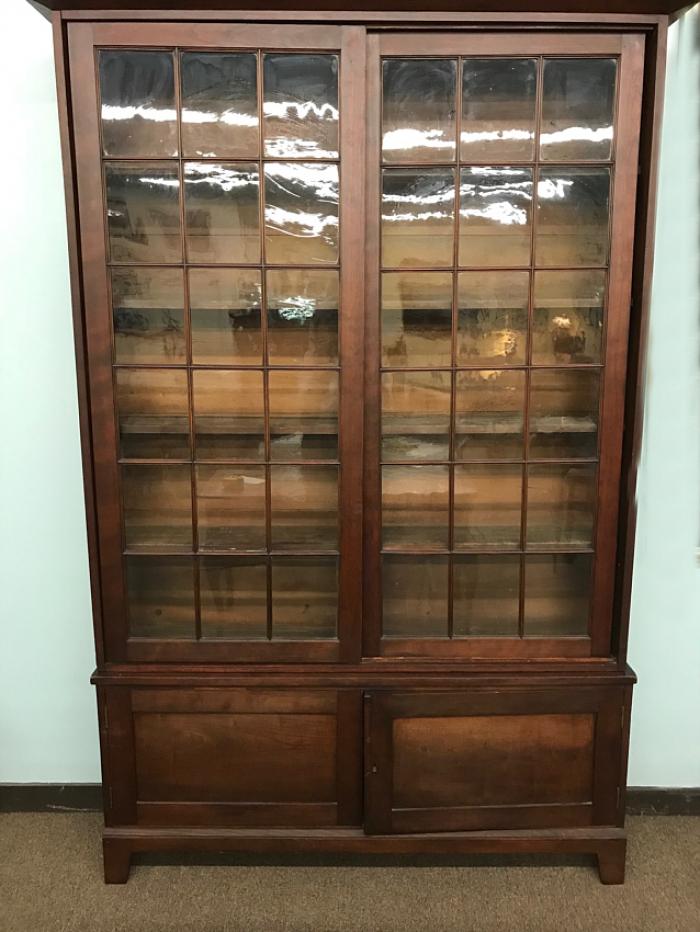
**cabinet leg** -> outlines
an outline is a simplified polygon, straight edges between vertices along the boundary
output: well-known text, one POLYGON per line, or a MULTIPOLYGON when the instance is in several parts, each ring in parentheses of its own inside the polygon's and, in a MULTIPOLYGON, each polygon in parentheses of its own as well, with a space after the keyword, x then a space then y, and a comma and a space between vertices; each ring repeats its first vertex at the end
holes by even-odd
POLYGON ((104 880, 106 884, 123 884, 127 882, 129 876, 131 851, 128 843, 120 839, 104 838, 103 843, 103 854, 104 880))
POLYGON ((604 884, 623 884, 625 877, 626 845, 626 839, 616 839, 605 842, 598 850, 597 855, 600 881, 604 884))

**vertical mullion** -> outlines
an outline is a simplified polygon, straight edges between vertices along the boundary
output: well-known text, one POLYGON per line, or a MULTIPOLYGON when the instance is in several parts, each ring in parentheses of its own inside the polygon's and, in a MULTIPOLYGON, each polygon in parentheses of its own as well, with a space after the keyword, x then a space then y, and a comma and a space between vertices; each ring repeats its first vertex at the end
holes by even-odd
POLYGON ((454 597, 453 593, 454 561, 455 452, 456 379, 458 320, 459 302, 458 298, 459 290, 459 250, 461 171, 462 78, 463 58, 457 57, 456 64, 455 124, 456 132, 454 226, 453 235, 452 292, 451 339, 451 369, 449 438, 448 513, 448 618, 448 638, 453 638, 454 620, 454 597))
POLYGON ((173 52, 174 58, 174 85, 178 148, 178 176, 180 191, 180 221, 183 287, 183 317, 185 330, 188 407, 191 459, 191 493, 192 527, 194 603, 195 615, 195 640, 201 640, 201 605, 199 559, 197 507, 196 464, 196 443, 194 425, 193 402, 192 337, 188 266, 187 260, 184 163, 182 143, 182 99, 181 76, 181 49, 175 48, 173 52))
POLYGON ((268 640, 272 640, 272 559, 270 555, 271 547, 271 471, 269 383, 269 363, 265 240, 265 195, 263 105, 263 51, 260 47, 256 51, 256 88, 258 121, 259 213, 260 252, 261 260, 260 272, 261 290, 260 294, 261 310, 261 333, 263 352, 263 390, 264 424, 265 492, 265 542, 267 554, 266 561, 266 635, 268 640))
POLYGON ((518 625, 519 637, 524 637, 525 620, 524 615, 525 591, 527 524, 529 467, 530 405, 532 362, 532 328, 536 262, 535 257, 540 148, 544 57, 539 55, 537 63, 535 109, 534 148, 531 211, 530 271, 529 276, 527 332, 526 337, 525 402, 523 429, 523 448, 524 454, 521 496, 521 514, 519 604, 519 612, 518 625))

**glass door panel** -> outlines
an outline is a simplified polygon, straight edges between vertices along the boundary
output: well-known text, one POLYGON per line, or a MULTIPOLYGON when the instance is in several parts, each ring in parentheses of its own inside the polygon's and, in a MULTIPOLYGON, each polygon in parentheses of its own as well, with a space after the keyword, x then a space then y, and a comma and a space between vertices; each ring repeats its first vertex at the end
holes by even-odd
POLYGON ((102 523, 113 659, 333 659, 359 652, 359 632, 348 600, 360 601, 359 578, 351 569, 361 545, 360 528, 341 527, 340 511, 350 492, 357 500, 361 477, 351 440, 361 423, 361 406, 348 395, 361 384, 362 361, 355 322, 362 309, 347 285, 362 262, 362 248, 350 235, 341 247, 341 226, 346 222, 357 229, 360 154, 349 130, 360 121, 359 98, 348 89, 363 76, 344 52, 361 30, 309 26, 309 49, 291 45, 300 32, 284 28, 201 26, 194 37, 188 25, 171 26, 172 48, 149 49, 161 26, 145 24, 128 48, 110 41, 110 24, 74 29, 74 43, 96 61, 97 81, 77 80, 84 139, 99 140, 103 158, 99 175, 81 160, 84 235, 99 244, 98 228, 104 229, 105 253, 94 258, 88 295, 95 407, 102 405, 102 424, 109 424, 108 405, 113 405, 114 444, 105 430, 96 474, 100 497, 115 509, 102 523), (303 643, 316 645, 307 656, 303 643))
POLYGON ((369 560, 379 597, 370 607, 368 642, 374 652, 398 656, 502 656, 506 649, 515 656, 590 655, 594 636, 595 568, 598 557, 598 486, 603 460, 620 439, 606 432, 603 384, 622 375, 606 368, 606 328, 623 344, 627 308, 611 307, 611 263, 630 260, 610 251, 614 210, 634 212, 630 200, 613 202, 612 178, 626 156, 616 123, 622 54, 619 36, 614 54, 571 56, 536 50, 537 39, 524 41, 522 54, 512 54, 513 44, 492 35, 491 58, 466 52, 479 44, 472 37, 382 35, 370 64, 380 99, 368 115, 377 144, 368 161, 377 178, 379 262, 372 271, 378 309, 377 346, 368 340, 370 397, 376 392, 380 416, 368 419, 368 463, 376 457, 378 473, 369 512, 379 516, 378 553, 369 560))

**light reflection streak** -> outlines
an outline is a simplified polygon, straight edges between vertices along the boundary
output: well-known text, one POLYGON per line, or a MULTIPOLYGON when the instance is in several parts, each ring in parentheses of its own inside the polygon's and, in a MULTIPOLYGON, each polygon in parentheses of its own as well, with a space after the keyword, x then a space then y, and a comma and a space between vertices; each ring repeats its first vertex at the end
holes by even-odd
POLYGON ((564 129, 541 133, 541 141, 543 146, 571 142, 585 142, 599 143, 613 140, 613 128, 611 124, 603 127, 596 128, 573 126, 564 129))
POLYGON ((182 118, 183 122, 191 124, 209 124, 220 123, 230 126, 250 128, 257 128, 258 124, 258 116, 244 113, 231 109, 221 112, 217 112, 206 110, 195 110, 187 107, 183 107, 182 112, 182 118))
POLYGON ((493 130, 471 131, 462 129, 460 136, 461 142, 469 144, 473 144, 485 142, 518 141, 531 141, 534 137, 534 132, 530 130, 506 129, 508 130, 493 130))
POLYGON ((426 130, 421 130, 411 127, 393 129, 383 134, 383 149, 387 151, 408 150, 424 148, 439 150, 440 149, 455 149, 454 140, 444 138, 444 132, 438 129, 426 130))
POLYGON ((164 122, 173 121, 177 118, 175 109, 167 108, 159 108, 151 106, 141 105, 119 105, 103 104, 101 110, 102 119, 105 121, 115 121, 132 120, 138 117, 151 122, 164 122))
POLYGON ((187 186, 202 184, 216 186, 226 193, 253 186, 257 189, 259 182, 259 177, 256 169, 239 168, 229 167, 216 163, 188 163, 185 167, 185 177, 187 186))

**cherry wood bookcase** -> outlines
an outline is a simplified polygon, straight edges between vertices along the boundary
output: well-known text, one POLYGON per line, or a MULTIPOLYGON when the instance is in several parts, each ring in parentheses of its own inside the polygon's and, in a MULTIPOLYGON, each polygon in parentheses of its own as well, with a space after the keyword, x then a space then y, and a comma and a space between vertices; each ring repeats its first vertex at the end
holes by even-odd
POLYGON ((64 9, 56 2, 54 20, 69 224, 97 661, 96 674, 104 786, 105 880, 124 883, 133 853, 162 850, 403 853, 587 852, 597 856, 603 882, 623 882, 626 767, 633 675, 626 660, 645 311, 649 288, 654 185, 667 10, 638 3, 598 12, 585 8, 461 12, 191 9, 64 9))

